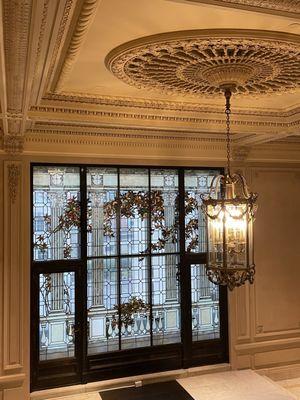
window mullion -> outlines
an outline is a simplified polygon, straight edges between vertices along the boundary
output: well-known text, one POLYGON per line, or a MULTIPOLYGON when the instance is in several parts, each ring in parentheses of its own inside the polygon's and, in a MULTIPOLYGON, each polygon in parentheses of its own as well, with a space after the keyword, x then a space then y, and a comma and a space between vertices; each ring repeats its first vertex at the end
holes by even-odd
POLYGON ((116 216, 116 220, 117 242, 117 290, 118 312, 118 326, 119 350, 121 350, 121 328, 122 330, 121 321, 121 213, 120 209, 121 205, 120 194, 120 168, 118 168, 117 171, 117 203, 118 201, 116 216))
POLYGON ((150 321, 150 343, 152 347, 153 345, 153 311, 152 280, 152 248, 151 243, 152 245, 151 229, 152 221, 151 216, 152 212, 151 195, 151 170, 149 167, 148 172, 148 203, 149 201, 148 210, 148 246, 149 250, 148 263, 148 278, 149 282, 148 285, 149 291, 150 317, 149 315, 150 321))

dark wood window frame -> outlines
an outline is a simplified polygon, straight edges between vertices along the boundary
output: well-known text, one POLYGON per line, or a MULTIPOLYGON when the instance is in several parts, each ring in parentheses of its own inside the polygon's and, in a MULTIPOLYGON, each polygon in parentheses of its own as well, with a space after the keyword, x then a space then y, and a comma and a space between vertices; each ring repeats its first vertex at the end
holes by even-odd
MULTIPOLYGON (((31 190, 33 186, 33 168, 37 166, 71 166, 80 168, 81 222, 81 258, 76 260, 34 261, 33 256, 33 243, 31 250, 31 371, 31 390, 39 390, 48 388, 103 380, 132 375, 191 367, 209 364, 228 362, 228 326, 227 291, 226 287, 220 287, 219 295, 220 313, 220 338, 193 342, 191 324, 191 300, 187 298, 186 294, 191 292, 191 276, 190 265, 195 264, 206 264, 206 253, 186 253, 185 249, 184 214, 185 210, 184 199, 185 192, 184 181, 184 170, 215 170, 220 172, 221 168, 201 167, 154 166, 74 164, 46 163, 32 163, 31 168, 31 190), (87 242, 86 217, 87 213, 86 172, 89 167, 101 167, 145 169, 169 169, 178 170, 179 186, 179 244, 180 268, 179 273, 181 300, 181 320, 182 338, 181 343, 167 344, 93 355, 87 356, 87 309, 86 305, 87 291, 87 242), (76 335, 75 344, 76 351, 74 358, 43 361, 39 361, 39 301, 39 274, 43 273, 75 271, 76 286, 75 295, 77 299, 75 321, 76 329, 80 330, 80 334, 76 335)), ((31 205, 31 239, 33 236, 33 214, 31 205)))

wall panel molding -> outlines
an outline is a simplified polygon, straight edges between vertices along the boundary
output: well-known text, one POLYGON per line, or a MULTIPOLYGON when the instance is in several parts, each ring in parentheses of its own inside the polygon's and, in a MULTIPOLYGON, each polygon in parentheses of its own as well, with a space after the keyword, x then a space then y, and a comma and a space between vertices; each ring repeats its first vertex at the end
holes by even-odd
POLYGON ((20 371, 23 366, 23 328, 22 324, 23 304, 22 271, 22 258, 21 245, 22 239, 21 235, 22 229, 21 213, 22 201, 21 181, 22 165, 21 161, 4 161, 4 283, 4 333, 3 337, 4 341, 3 346, 3 371, 12 373, 20 371))

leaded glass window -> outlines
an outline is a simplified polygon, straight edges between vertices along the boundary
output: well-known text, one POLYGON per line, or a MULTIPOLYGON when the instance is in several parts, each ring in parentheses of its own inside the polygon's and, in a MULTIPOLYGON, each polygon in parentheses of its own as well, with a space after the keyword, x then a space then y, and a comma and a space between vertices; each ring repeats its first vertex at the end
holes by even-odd
POLYGON ((40 344, 40 360, 50 360, 59 358, 74 357, 74 341, 75 311, 75 276, 73 272, 65 272, 63 273, 48 273, 40 274, 39 316, 40 344))
POLYGON ((183 340, 183 330, 188 328, 193 342, 220 338, 220 323, 219 288, 208 281, 204 270, 206 242, 206 233, 201 207, 201 193, 206 192, 216 171, 200 169, 93 166, 82 167, 72 166, 33 166, 33 272, 37 267, 39 294, 38 335, 39 349, 39 362, 64 358, 69 359, 76 356, 76 337, 82 332, 78 321, 86 325, 85 336, 81 343, 87 344, 87 357, 125 350, 144 349, 170 344, 179 346, 183 340), (189 304, 191 319, 187 323, 182 302, 189 304), (189 279, 190 293, 183 292, 182 286, 183 279, 189 279), (78 271, 83 279, 75 281, 78 271), (81 294, 80 300, 76 302, 78 290, 81 294), (87 315, 87 322, 81 319, 87 315))
POLYGON ((34 167, 33 174, 33 240, 34 260, 50 260, 75 259, 80 257, 80 193, 79 168, 75 167, 62 167, 34 167))
POLYGON ((201 201, 200 194, 208 192, 213 178, 215 174, 215 171, 204 171, 193 169, 195 170, 185 170, 185 226, 186 248, 186 252, 204 253, 206 250, 206 232, 203 212, 201 209, 201 201))

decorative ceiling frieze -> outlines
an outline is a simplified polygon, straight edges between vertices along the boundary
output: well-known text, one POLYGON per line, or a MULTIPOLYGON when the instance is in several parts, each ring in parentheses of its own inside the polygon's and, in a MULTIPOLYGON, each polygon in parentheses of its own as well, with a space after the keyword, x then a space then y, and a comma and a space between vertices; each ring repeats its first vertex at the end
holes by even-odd
POLYGON ((230 7, 246 9, 246 10, 262 12, 273 14, 279 14, 293 18, 300 18, 300 4, 298 0, 184 0, 187 2, 202 3, 230 7))
POLYGON ((111 51, 106 58, 106 65, 114 75, 128 84, 141 88, 155 90, 159 92, 174 93, 211 97, 217 97, 224 92, 219 85, 227 80, 234 81, 237 95, 258 95, 291 92, 300 87, 300 37, 296 35, 283 35, 265 32, 258 32, 247 30, 236 31, 222 30, 212 32, 200 31, 182 31, 175 34, 164 34, 151 36, 127 43, 111 51))
MULTIPOLYGON (((187 101, 185 102, 139 98, 126 98, 119 96, 100 96, 94 97, 80 93, 75 94, 67 93, 69 94, 47 93, 43 98, 42 106, 73 106, 78 109, 82 108, 86 108, 94 106, 100 106, 128 108, 139 109, 143 108, 148 109, 158 110, 161 112, 169 110, 176 111, 187 112, 212 113, 224 115, 224 111, 222 107, 218 107, 211 105, 200 104, 187 101)), ((243 109, 236 106, 234 112, 235 115, 244 115, 285 118, 296 116, 298 116, 300 112, 300 106, 285 110, 257 109, 251 108, 243 109)))
MULTIPOLYGON (((51 116, 56 115, 56 116, 63 115, 66 121, 77 121, 79 126, 84 121, 92 120, 94 118, 104 117, 113 119, 118 119, 118 121, 129 119, 145 121, 152 121, 181 122, 189 124, 208 124, 212 123, 221 125, 224 124, 224 118, 223 114, 208 116, 198 115, 171 114, 167 115, 164 113, 143 113, 119 111, 95 109, 76 109, 65 106, 65 107, 49 105, 32 107, 29 116, 31 120, 40 120, 47 119, 51 116), (82 116, 82 120, 78 118, 82 116)), ((288 128, 291 126, 288 122, 280 120, 270 120, 268 121, 250 118, 246 119, 234 118, 231 125, 258 127, 262 126, 265 127, 288 128)), ((98 118, 98 122, 101 123, 101 122, 98 118)))

